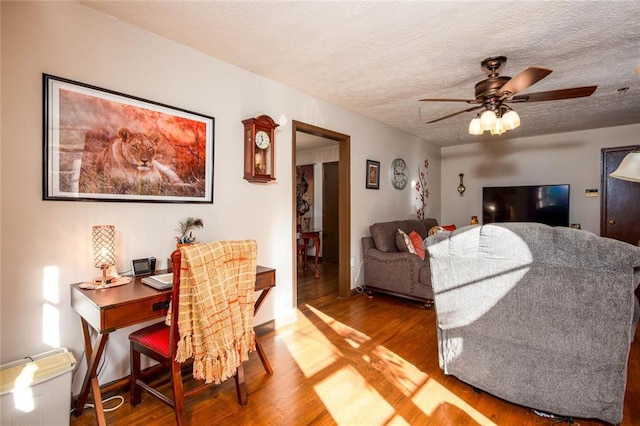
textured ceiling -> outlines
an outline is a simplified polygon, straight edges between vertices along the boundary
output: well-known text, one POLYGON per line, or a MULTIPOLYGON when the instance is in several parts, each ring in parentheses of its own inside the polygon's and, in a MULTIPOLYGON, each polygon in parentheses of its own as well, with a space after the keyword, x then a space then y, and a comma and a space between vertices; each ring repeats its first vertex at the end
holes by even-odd
POLYGON ((468 124, 475 113, 465 113, 437 123, 425 124, 429 120, 468 108, 466 103, 425 103, 418 100, 425 97, 474 99, 474 84, 486 77, 479 63, 487 57, 501 55, 509 57, 501 75, 514 76, 531 65, 554 69, 552 74, 519 94, 591 85, 598 85, 596 92, 588 98, 512 105, 521 117, 522 126, 502 136, 521 137, 628 124, 640 122, 640 20, 640 1, 450 1, 316 1, 294 2, 269 1, 255 2, 233 1, 89 1, 81 3, 144 29, 344 108, 398 128, 441 146, 495 140, 499 137, 468 135, 468 124), (630 88, 623 95, 617 91, 622 87, 630 88))

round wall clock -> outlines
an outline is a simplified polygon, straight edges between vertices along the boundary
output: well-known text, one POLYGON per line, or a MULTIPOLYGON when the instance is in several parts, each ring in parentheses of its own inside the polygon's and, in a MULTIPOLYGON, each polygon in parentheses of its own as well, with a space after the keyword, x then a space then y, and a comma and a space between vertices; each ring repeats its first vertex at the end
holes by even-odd
POLYGON ((392 161, 391 166, 391 182, 393 187, 397 189, 402 189, 406 186, 408 179, 408 173, 406 164, 404 160, 400 158, 397 158, 392 161))

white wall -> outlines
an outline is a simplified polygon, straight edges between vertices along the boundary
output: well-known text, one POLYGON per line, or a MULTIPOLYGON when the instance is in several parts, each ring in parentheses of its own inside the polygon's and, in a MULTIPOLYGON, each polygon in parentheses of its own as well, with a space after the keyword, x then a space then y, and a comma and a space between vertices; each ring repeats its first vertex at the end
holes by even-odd
MULTIPOLYGON (((114 19, 75 2, 1 2, 2 95, 1 164, 1 257, 0 261, 1 363, 44 351, 56 345, 70 348, 79 359, 83 349, 79 316, 69 307, 69 284, 90 279, 98 273, 90 261, 90 226, 105 223, 116 225, 118 268, 125 271, 131 258, 156 256, 162 268, 174 245, 175 227, 186 216, 202 217, 205 228, 196 232, 199 240, 255 238, 259 246, 258 263, 277 268, 277 285, 255 322, 293 318, 294 309, 293 290, 293 234, 291 120, 297 120, 351 136, 351 200, 352 212, 351 253, 360 265, 360 237, 368 233, 368 226, 375 221, 414 216, 411 190, 397 191, 383 178, 380 191, 364 190, 365 159, 381 160, 384 171, 396 156, 404 157, 413 171, 427 155, 433 164, 430 215, 439 216, 439 148, 410 135, 339 108, 114 19), (166 204, 42 201, 42 73, 47 73, 215 117, 214 204, 166 204), (262 114, 287 118, 287 123, 279 127, 276 136, 276 183, 266 185, 250 184, 243 179, 242 119, 262 114), (43 291, 45 269, 57 287, 57 293, 45 300, 43 291), (45 308, 54 313, 52 319, 42 319, 45 308)), ((104 383, 128 374, 128 334, 131 328, 114 332, 107 348, 107 360, 99 380, 104 383)), ((84 372, 84 363, 74 378, 74 392, 78 391, 84 372)))
POLYGON ((637 145, 640 124, 509 140, 497 138, 487 143, 442 148, 442 223, 451 223, 461 226, 469 224, 470 216, 477 215, 482 222, 482 186, 536 185, 541 184, 570 184, 570 223, 580 223, 583 229, 599 235, 600 205, 600 196, 592 198, 585 197, 585 189, 601 189, 601 148, 619 146, 637 145), (466 190, 463 197, 458 196, 459 173, 464 173, 464 183, 466 190))

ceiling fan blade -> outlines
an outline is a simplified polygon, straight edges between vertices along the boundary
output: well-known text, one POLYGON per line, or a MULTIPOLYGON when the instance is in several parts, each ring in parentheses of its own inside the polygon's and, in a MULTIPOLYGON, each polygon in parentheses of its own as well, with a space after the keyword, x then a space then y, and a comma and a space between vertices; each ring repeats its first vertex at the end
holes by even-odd
POLYGON ((473 99, 462 99, 440 98, 424 98, 426 99, 421 99, 418 101, 437 102, 465 102, 471 104, 483 103, 482 102, 481 100, 473 99))
POLYGON ((553 71, 551 69, 536 67, 529 67, 511 79, 501 87, 497 94, 499 96, 503 99, 518 93, 534 84, 548 75, 553 71))
POLYGON ((596 90, 597 86, 584 86, 586 87, 581 87, 548 91, 515 96, 507 101, 509 102, 532 102, 557 100, 577 98, 590 96, 596 90))
POLYGON ((444 120, 445 119, 464 113, 473 111, 482 108, 482 106, 476 106, 457 112, 453 113, 443 117, 433 120, 427 122, 426 124, 429 124, 444 120))

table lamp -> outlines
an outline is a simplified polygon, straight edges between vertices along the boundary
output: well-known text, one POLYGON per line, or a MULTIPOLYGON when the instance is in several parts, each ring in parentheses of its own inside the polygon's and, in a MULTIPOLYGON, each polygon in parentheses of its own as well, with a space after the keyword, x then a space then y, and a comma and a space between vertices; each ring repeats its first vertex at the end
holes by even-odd
POLYGON ((107 271, 110 267, 115 265, 115 226, 111 225, 98 225, 92 227, 92 242, 94 267, 102 269, 102 276, 94 279, 94 283, 102 285, 110 284, 115 278, 107 275, 107 271))

